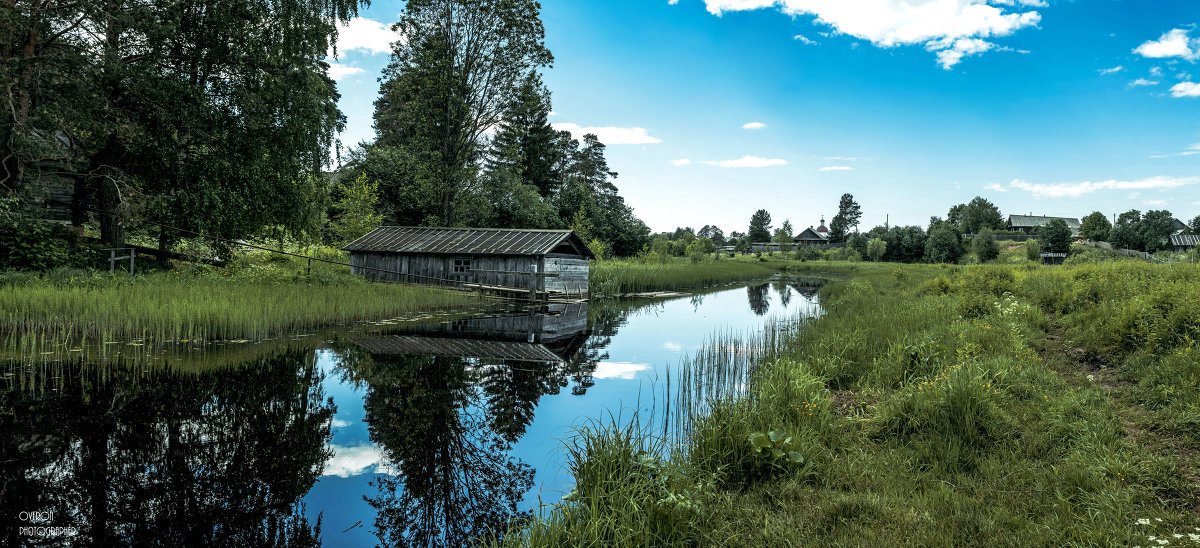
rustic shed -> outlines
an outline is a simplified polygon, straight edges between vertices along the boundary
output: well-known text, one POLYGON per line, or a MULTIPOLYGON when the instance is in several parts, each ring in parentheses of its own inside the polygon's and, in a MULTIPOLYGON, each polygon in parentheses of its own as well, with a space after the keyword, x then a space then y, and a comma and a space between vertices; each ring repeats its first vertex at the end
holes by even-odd
POLYGON ((1031 234, 1038 228, 1044 226, 1053 220, 1058 219, 1064 221, 1073 234, 1071 235, 1079 235, 1081 224, 1078 218, 1059 217, 1049 216, 1036 216, 1032 215, 1010 215, 1008 219, 1008 230, 1023 232, 1027 234, 1031 234))
POLYGON ((1067 257, 1067 253, 1041 253, 1040 256, 1044 264, 1049 265, 1063 265, 1067 257))
POLYGON ((1169 236, 1169 244, 1173 252, 1185 252, 1197 247, 1200 246, 1200 235, 1177 234, 1169 236))
POLYGON ((361 274, 376 280, 528 291, 544 294, 560 294, 586 296, 588 289, 589 259, 596 258, 580 237, 570 230, 399 227, 385 225, 344 246, 350 254, 353 274, 361 274))

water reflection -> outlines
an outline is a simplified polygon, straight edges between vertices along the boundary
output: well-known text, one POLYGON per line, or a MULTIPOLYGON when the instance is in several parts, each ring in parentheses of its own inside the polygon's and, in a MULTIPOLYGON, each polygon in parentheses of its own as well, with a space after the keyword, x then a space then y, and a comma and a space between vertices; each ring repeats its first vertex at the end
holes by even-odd
POLYGON ((0 431, 0 509, 7 546, 143 545, 148 546, 319 546, 321 521, 310 523, 296 503, 313 486, 326 459, 333 403, 325 399, 311 349, 290 351, 237 368, 194 373, 114 365, 101 371, 81 363, 57 364, 51 371, 62 380, 59 391, 37 392, 3 385, 3 427, 0 431), (20 511, 53 512, 53 521, 34 525, 75 528, 69 534, 51 539, 32 537, 20 530, 20 511))
POLYGON ((729 288, 674 301, 625 300, 563 305, 404 328, 391 325, 364 326, 262 345, 230 345, 198 353, 166 356, 176 367, 128 363, 58 364, 19 386, 0 372, 0 513, 5 545, 294 546, 456 546, 502 530, 512 520, 530 516, 544 494, 548 503, 571 489, 561 447, 579 421, 653 404, 655 383, 680 356, 698 350, 714 329, 759 329, 768 311, 804 312, 817 288, 801 280, 775 280, 746 288, 729 288), (12 516, 28 508, 55 512, 57 525, 78 527, 77 536, 38 543, 18 535, 12 516))

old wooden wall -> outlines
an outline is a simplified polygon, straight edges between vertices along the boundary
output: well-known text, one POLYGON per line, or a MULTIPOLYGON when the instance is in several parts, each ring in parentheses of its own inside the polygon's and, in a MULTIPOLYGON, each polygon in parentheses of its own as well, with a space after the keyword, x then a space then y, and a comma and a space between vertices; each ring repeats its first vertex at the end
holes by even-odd
POLYGON ((536 277, 531 277, 532 268, 539 263, 536 257, 524 256, 449 255, 351 252, 352 273, 378 280, 442 285, 467 283, 527 289, 536 277), (471 260, 470 271, 457 273, 453 271, 454 260, 471 260))
POLYGON ((546 257, 544 261, 544 269, 547 274, 558 274, 554 277, 547 277, 545 283, 545 290, 552 292, 560 292, 572 295, 578 294, 586 297, 588 289, 589 273, 589 261, 585 259, 564 258, 556 257, 546 257))

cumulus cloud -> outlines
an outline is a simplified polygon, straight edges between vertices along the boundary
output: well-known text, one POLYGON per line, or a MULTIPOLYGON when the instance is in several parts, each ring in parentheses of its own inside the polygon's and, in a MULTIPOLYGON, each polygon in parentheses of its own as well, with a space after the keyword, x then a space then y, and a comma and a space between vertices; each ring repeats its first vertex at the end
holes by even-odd
POLYGON ((354 447, 332 445, 328 448, 334 453, 325 464, 322 475, 346 478, 368 473, 389 473, 382 452, 376 445, 368 445, 352 446, 354 447))
POLYGON ((350 425, 349 423, 341 419, 333 418, 330 422, 331 428, 342 428, 350 425))
POLYGON ((984 187, 986 190, 990 190, 998 192, 1007 192, 1008 189, 998 184, 994 183, 990 183, 984 187))
POLYGON ((558 131, 569 131, 577 138, 590 133, 596 135, 601 142, 607 145, 632 144, 651 144, 662 143, 661 139, 650 136, 645 128, 637 127, 585 127, 572 123, 553 123, 552 126, 558 131))
POLYGON ((362 68, 335 63, 331 63, 328 71, 329 77, 336 81, 338 81, 355 74, 363 73, 365 71, 362 68))
POLYGON ((1158 40, 1147 41, 1136 48, 1132 52, 1147 58, 1168 58, 1177 57, 1195 61, 1200 55, 1200 39, 1190 39, 1186 30, 1182 29, 1174 29, 1162 35, 1158 40))
POLYGON ((715 166, 729 168, 758 168, 783 165, 787 165, 787 161, 780 159, 770 159, 748 155, 736 160, 714 161, 705 161, 704 164, 715 166))
POLYGON ((750 122, 743 125, 741 129, 750 130, 755 130, 765 128, 766 124, 759 122, 750 122))
POLYGON ((1037 25, 1042 17, 1037 11, 1010 11, 1006 6, 1046 6, 1043 0, 1018 0, 999 2, 1002 6, 993 5, 984 0, 862 0, 855 2, 840 0, 705 0, 708 12, 718 16, 728 12, 775 7, 792 16, 809 15, 838 32, 868 41, 880 47, 921 44, 936 54, 940 65, 949 70, 964 57, 999 48, 984 39, 1007 36, 1022 28, 1037 25))
POLYGON ((1200 182, 1200 177, 1174 177, 1161 176, 1131 181, 1108 180, 1095 182, 1089 181, 1073 183, 1054 183, 1050 184, 1032 183, 1018 179, 1008 184, 1009 188, 1025 191, 1038 198, 1077 198, 1084 195, 1106 190, 1138 190, 1171 189, 1194 184, 1200 182))
POLYGON ((675 160, 671 162, 674 166, 678 167, 688 165, 692 163, 691 159, 687 158, 683 158, 681 159, 675 160))
POLYGON ((650 369, 650 365, 646 363, 616 362, 599 362, 592 376, 598 379, 623 379, 627 380, 634 379, 638 372, 645 371, 650 369))
POLYGON ((853 170, 853 167, 845 166, 826 166, 821 168, 818 170, 824 172, 833 171, 848 171, 853 170))
POLYGON ((1200 97, 1200 83, 1188 82, 1181 82, 1171 87, 1171 93, 1173 97, 1200 97))
MULTIPOLYGON (((391 30, 390 25, 377 21, 361 17, 352 19, 343 24, 339 25, 336 49, 339 54, 355 50, 359 50, 371 54, 391 53, 392 49, 391 44, 399 40, 401 36, 391 30)), ((334 57, 332 48, 328 53, 327 57, 334 57)))
POLYGON ((817 43, 817 42, 802 35, 798 34, 793 37, 793 39, 807 45, 813 45, 817 43))
POLYGON ((1098 72, 1102 75, 1107 75, 1123 71, 1126 69, 1122 65, 1118 65, 1118 66, 1110 68, 1100 69, 1098 72))
POLYGON ((1129 83, 1129 87, 1150 86, 1154 86, 1160 83, 1157 81, 1153 81, 1142 78, 1139 78, 1129 83))

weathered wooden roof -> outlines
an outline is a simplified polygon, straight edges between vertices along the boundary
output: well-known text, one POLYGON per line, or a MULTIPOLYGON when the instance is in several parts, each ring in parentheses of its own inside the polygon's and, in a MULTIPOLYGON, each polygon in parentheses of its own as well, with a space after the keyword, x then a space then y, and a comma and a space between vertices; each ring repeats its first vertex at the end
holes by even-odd
POLYGON ((402 335, 353 338, 354 342, 361 346, 371 353, 399 355, 430 355, 540 362, 562 362, 563 358, 557 355, 542 344, 469 339, 463 339, 402 335))
POLYGON ((1080 221, 1076 218, 1072 218, 1048 216, 1014 215, 1010 215, 1008 223, 1012 227, 1036 227, 1044 225, 1055 219, 1062 219, 1070 228, 1077 229, 1080 225, 1080 221))
POLYGON ((342 248, 348 251, 443 254, 535 255, 548 254, 566 242, 574 252, 589 259, 595 257, 587 246, 572 230, 503 229, 485 228, 442 228, 383 226, 361 237, 342 248))
POLYGON ((794 241, 826 241, 829 239, 826 235, 819 232, 810 227, 794 237, 794 241))
POLYGON ((1181 234, 1177 235, 1173 235, 1169 236, 1170 244, 1173 246, 1184 246, 1193 247, 1200 246, 1200 235, 1188 235, 1181 234))

